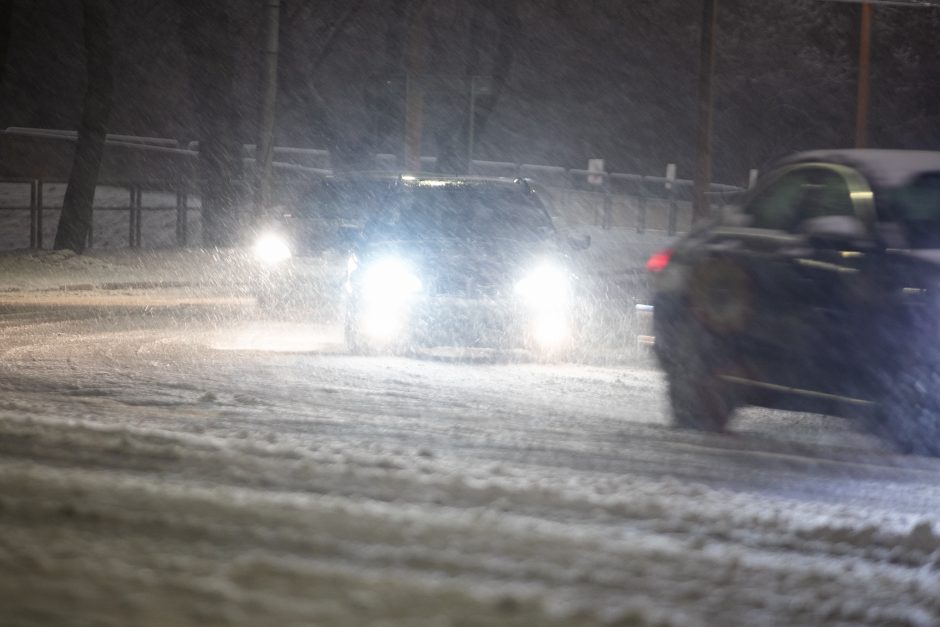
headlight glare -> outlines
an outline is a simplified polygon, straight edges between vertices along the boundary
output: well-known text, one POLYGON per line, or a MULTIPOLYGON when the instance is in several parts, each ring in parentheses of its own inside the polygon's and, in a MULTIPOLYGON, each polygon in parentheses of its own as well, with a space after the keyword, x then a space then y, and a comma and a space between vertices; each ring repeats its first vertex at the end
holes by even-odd
POLYGON ((363 296, 372 303, 393 306, 399 305, 422 290, 422 283, 413 270, 405 261, 395 258, 389 258, 378 261, 366 268, 363 280, 363 296))
POLYGON ((543 317, 534 321, 532 327, 532 334, 533 338, 540 347, 544 349, 550 349, 557 348, 565 344, 569 339, 570 328, 564 317, 559 315, 552 315, 543 317))
POLYGON ((282 236, 275 233, 267 233, 260 236, 256 241, 253 250, 255 258, 263 263, 271 265, 279 263, 289 259, 292 255, 290 247, 286 239, 282 236))
POLYGON ((569 301, 571 288, 569 275, 563 268, 549 264, 543 264, 530 272, 515 285, 515 293, 529 306, 541 309, 557 307, 566 305, 569 301))

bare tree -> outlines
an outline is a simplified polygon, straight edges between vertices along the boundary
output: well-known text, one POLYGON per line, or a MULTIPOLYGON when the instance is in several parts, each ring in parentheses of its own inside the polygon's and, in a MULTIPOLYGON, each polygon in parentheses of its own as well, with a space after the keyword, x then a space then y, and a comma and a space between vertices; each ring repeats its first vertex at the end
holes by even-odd
POLYGON ((324 19, 324 23, 314 38, 318 45, 309 56, 304 65, 305 96, 312 115, 318 117, 332 154, 333 167, 337 169, 355 169, 357 164, 362 162, 367 143, 364 137, 344 137, 330 113, 330 108, 318 89, 320 82, 319 71, 330 56, 340 36, 365 3, 364 0, 351 0, 340 3, 335 13, 327 13, 315 5, 304 5, 305 12, 299 16, 304 20, 316 16, 324 19), (314 12, 314 7, 322 10, 318 13, 314 12))
POLYGON ((212 246, 230 246, 236 243, 241 218, 240 211, 243 199, 243 174, 242 147, 238 132, 238 118, 236 111, 235 81, 237 60, 237 41, 231 24, 226 3, 213 0, 178 0, 181 39, 188 58, 190 86, 193 99, 199 145, 199 172, 202 183, 201 197, 202 207, 203 243, 212 246))
POLYGON ((5 75, 7 55, 12 32, 12 22, 13 0, 0 0, 0 84, 2 84, 5 75))
POLYGON ((111 21, 113 8, 110 0, 82 0, 82 25, 87 71, 87 83, 74 157, 54 245, 55 250, 69 249, 79 253, 84 252, 91 231, 94 195, 111 111, 113 90, 111 21))

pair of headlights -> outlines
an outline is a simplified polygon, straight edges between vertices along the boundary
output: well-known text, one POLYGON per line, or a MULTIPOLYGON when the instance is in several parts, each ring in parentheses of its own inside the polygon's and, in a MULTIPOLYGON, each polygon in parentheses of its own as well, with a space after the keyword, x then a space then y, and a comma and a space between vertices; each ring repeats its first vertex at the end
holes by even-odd
MULTIPOLYGON (((392 257, 376 261, 364 269, 363 294, 369 301, 376 303, 401 304, 422 291, 424 286, 412 267, 403 259, 392 257)), ((514 286, 515 295, 530 307, 543 309, 563 307, 569 303, 571 287, 569 274, 562 268, 547 261, 530 270, 514 286)), ((266 265, 276 265, 290 258, 292 253, 288 239, 276 233, 265 233, 257 239, 253 248, 254 257, 266 265)), ((353 264, 349 266, 350 272, 356 269, 353 264)))

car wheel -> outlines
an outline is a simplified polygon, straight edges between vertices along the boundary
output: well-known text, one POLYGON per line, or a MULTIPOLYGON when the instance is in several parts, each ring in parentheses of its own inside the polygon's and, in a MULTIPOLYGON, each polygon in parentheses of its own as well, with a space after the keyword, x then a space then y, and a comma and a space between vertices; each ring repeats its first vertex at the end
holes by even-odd
POLYGON ((937 392, 938 375, 935 371, 918 375, 904 374, 893 378, 887 392, 883 395, 876 411, 868 418, 866 426, 870 432, 882 439, 891 443, 900 451, 907 454, 930 456, 940 456, 940 396, 937 392))
POLYGON ((672 423, 674 427, 702 431, 719 432, 724 430, 736 406, 736 402, 733 387, 721 378, 721 373, 733 370, 721 356, 723 352, 716 346, 716 342, 701 330, 695 338, 692 329, 686 329, 680 336, 675 354, 678 358, 671 363, 667 373, 669 398, 672 411, 672 423))

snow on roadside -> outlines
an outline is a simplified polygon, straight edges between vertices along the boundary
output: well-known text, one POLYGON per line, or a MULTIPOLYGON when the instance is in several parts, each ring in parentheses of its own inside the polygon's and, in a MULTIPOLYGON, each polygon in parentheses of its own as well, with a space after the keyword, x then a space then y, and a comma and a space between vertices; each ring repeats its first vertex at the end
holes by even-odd
POLYGON ((77 255, 71 251, 24 251, 0 254, 0 292, 38 291, 64 289, 71 290, 118 289, 122 287, 174 286, 187 285, 205 287, 231 288, 245 283, 251 260, 240 250, 167 249, 147 250, 122 249, 106 250, 93 249, 82 255, 77 255))

